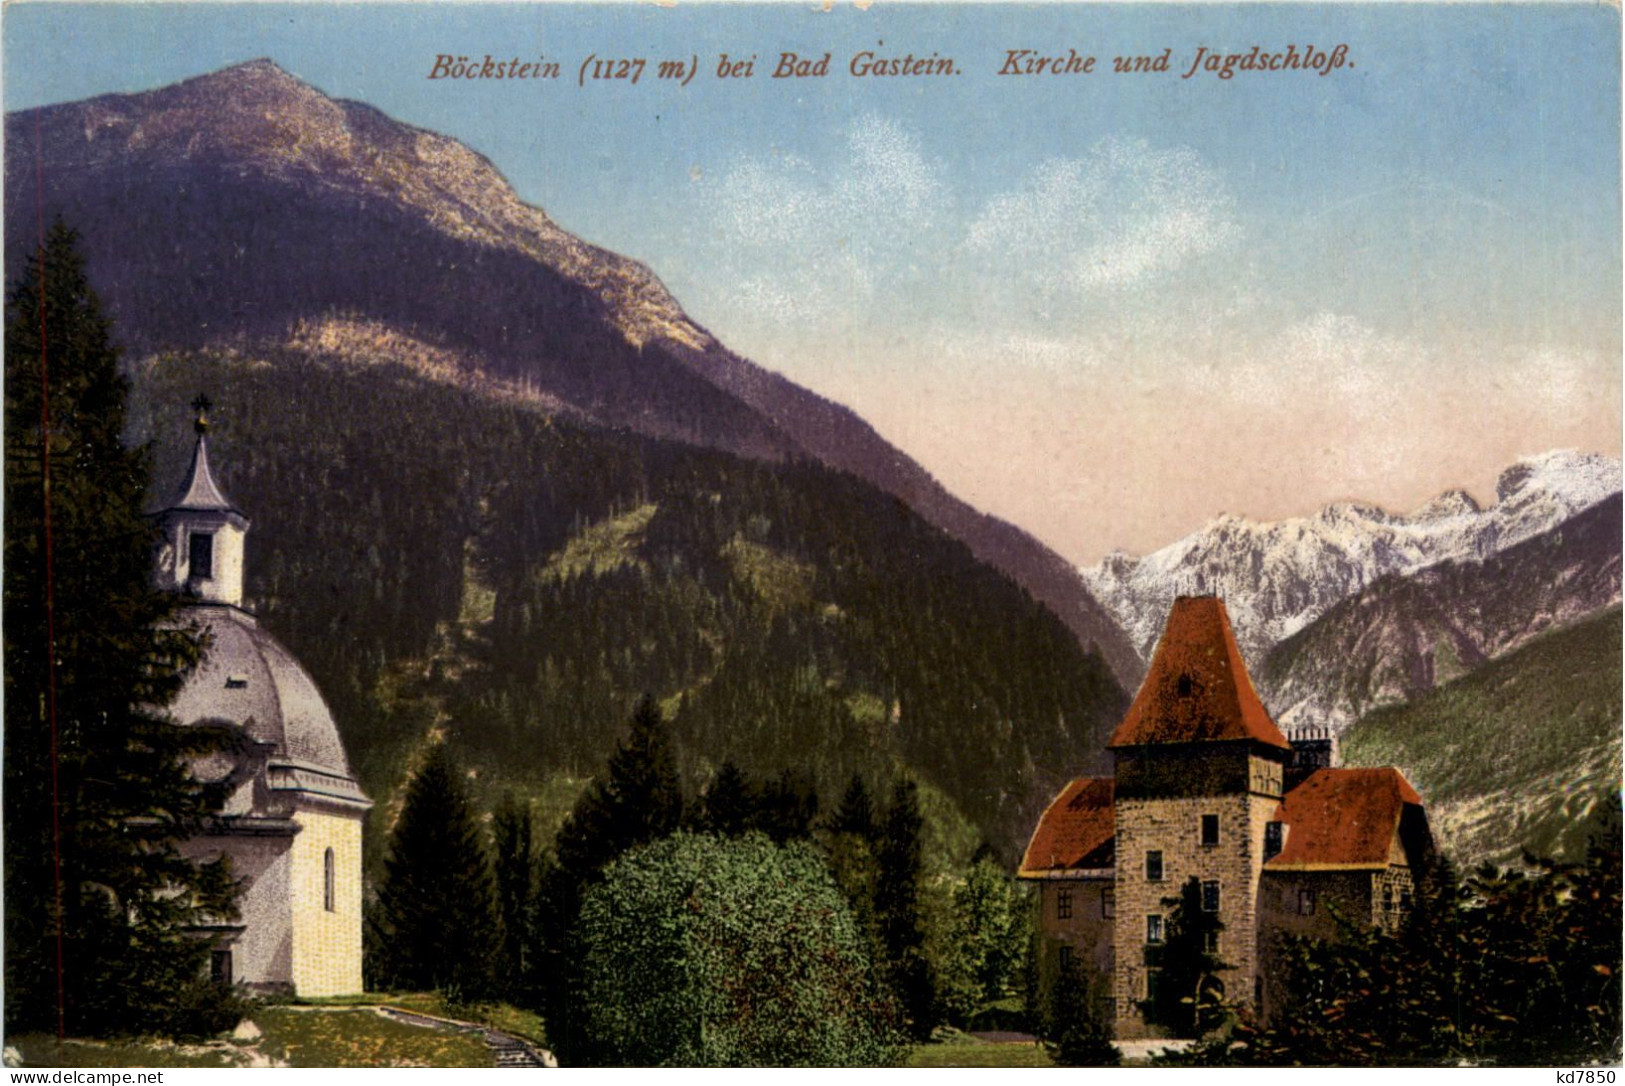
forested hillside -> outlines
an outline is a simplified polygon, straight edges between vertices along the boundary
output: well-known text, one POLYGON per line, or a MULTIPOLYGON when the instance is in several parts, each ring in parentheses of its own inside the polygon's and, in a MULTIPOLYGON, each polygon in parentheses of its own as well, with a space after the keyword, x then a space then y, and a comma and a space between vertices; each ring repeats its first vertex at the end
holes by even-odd
POLYGON ((1621 612, 1617 606, 1536 640, 1409 703, 1374 710, 1344 735, 1344 760, 1354 765, 1397 765, 1427 800, 1430 820, 1445 849, 1460 863, 1515 863, 1524 849, 1573 861, 1583 859, 1598 818, 1616 806, 1621 772, 1621 612))
POLYGON ((185 404, 202 388, 218 402, 212 456, 226 492, 252 517, 247 589, 266 625, 308 665, 331 702, 365 787, 387 802, 430 728, 444 728, 488 795, 516 785, 559 810, 609 754, 635 696, 647 690, 665 703, 691 786, 729 757, 753 774, 804 773, 830 804, 851 772, 910 768, 1008 854, 1018 846, 1059 780, 1092 769, 1126 700, 1097 654, 1086 654, 1054 615, 895 499, 852 477, 805 461, 773 464, 558 420, 522 403, 504 403, 405 371, 284 351, 271 355, 169 355, 136 367, 132 437, 157 439, 160 494, 179 479, 188 439, 185 404))

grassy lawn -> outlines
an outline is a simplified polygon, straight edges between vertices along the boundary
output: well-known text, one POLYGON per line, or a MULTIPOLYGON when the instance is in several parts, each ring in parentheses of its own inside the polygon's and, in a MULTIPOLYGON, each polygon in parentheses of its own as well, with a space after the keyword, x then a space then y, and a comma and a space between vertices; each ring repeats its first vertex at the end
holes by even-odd
POLYGON ((221 1039, 191 1045, 153 1039, 133 1039, 109 1042, 70 1039, 59 1046, 54 1037, 38 1033, 7 1038, 6 1043, 18 1049, 26 1066, 79 1067, 209 1067, 287 1066, 298 1067, 493 1067, 494 1057, 478 1033, 431 1029, 392 1021, 369 1009, 345 1006, 345 1002, 382 1002, 437 1015, 481 1021, 530 1038, 540 1037, 540 1019, 505 1005, 486 1006, 476 1015, 461 1006, 451 1015, 438 996, 413 994, 401 996, 364 996, 323 1006, 271 1005, 258 1008, 249 1016, 263 1034, 257 1040, 237 1042, 221 1039))
POLYGON ((515 1035, 543 1047, 547 1046, 543 1019, 533 1012, 518 1008, 506 1003, 489 1003, 448 1005, 444 996, 437 992, 368 995, 367 1001, 437 1016, 478 1023, 515 1035))
POLYGON ((276 1063, 298 1067, 494 1067, 494 1058, 479 1034, 423 1028, 392 1021, 366 1009, 305 1009, 293 1007, 273 1007, 254 1013, 253 1018, 264 1034, 257 1047, 276 1063))
POLYGON ((97 1067, 183 1067, 216 1068, 248 1066, 251 1058, 244 1049, 224 1042, 213 1042, 206 1044, 179 1044, 171 1042, 130 1040, 110 1042, 70 1039, 60 1043, 49 1034, 24 1034, 6 1037, 7 1046, 16 1048, 21 1054, 24 1067, 92 1068, 97 1067))
POLYGON ((1027 1043, 1001 1044, 982 1042, 969 1043, 957 1042, 919 1045, 913 1049, 904 1066, 913 1067, 1054 1067, 1055 1065, 1041 1045, 1027 1043))

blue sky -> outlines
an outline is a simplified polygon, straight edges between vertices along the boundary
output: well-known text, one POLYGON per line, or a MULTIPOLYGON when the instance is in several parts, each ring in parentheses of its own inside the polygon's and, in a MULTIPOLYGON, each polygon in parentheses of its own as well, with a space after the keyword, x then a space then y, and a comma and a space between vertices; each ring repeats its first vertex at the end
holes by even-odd
POLYGON ((1496 472, 1517 456, 1563 446, 1620 452, 1619 14, 1593 5, 896 5, 620 5, 69 5, 23 1, 5 7, 5 108, 145 89, 263 55, 331 95, 365 100, 399 119, 453 135, 489 156, 526 198, 586 239, 648 261, 693 315, 735 349, 853 407, 971 502, 1019 522, 1077 561, 1166 543, 1221 511, 1279 518, 1352 496, 1405 507, 1456 484, 1488 497, 1496 472), (1348 45, 1349 66, 1335 72, 1181 76, 1197 52, 1348 45), (566 77, 551 83, 436 82, 425 78, 439 53, 558 60, 566 77), (587 54, 701 60, 691 84, 575 85, 576 67, 587 54), (856 80, 845 66, 862 51, 953 57, 959 76, 856 80), (998 77, 1005 49, 1096 55, 1090 76, 998 77), (772 81, 766 71, 782 50, 831 59, 828 78, 772 81), (1111 57, 1171 50, 1171 74, 1111 74, 1111 57), (758 59, 755 79, 725 82, 711 74, 721 53, 758 59))

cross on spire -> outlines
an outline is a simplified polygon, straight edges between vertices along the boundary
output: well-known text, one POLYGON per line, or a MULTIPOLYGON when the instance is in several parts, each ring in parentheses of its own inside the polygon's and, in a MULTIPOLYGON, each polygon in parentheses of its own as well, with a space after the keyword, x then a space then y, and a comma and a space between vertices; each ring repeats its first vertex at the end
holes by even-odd
POLYGON ((206 412, 212 407, 212 402, 205 393, 200 392, 198 396, 193 400, 191 405, 196 413, 194 427, 197 433, 202 434, 207 432, 209 425, 206 412))

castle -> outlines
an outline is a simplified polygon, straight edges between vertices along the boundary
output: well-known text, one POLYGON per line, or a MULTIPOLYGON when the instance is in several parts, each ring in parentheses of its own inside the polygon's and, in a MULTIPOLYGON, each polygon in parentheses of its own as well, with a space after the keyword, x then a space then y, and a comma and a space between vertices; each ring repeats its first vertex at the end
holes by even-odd
POLYGON ((240 921, 216 925, 204 933, 212 940, 212 975, 260 991, 319 997, 361 992, 362 824, 370 804, 351 772, 334 720, 312 678, 243 606, 244 544, 250 521, 227 499, 209 471, 205 401, 200 396, 192 462, 177 499, 156 515, 162 531, 156 574, 160 587, 189 595, 176 620, 200 630, 205 639, 205 655, 167 711, 179 725, 224 728, 236 741, 234 750, 195 761, 192 771, 202 779, 226 783, 231 794, 204 834, 186 842, 182 851, 197 861, 227 856, 239 885, 240 921))
POLYGON ((1214 596, 1177 599, 1142 686, 1109 743, 1115 766, 1113 777, 1075 779, 1043 813, 1022 860, 1019 877, 1038 883, 1043 975, 1078 968, 1119 1040, 1158 1036, 1160 1027, 1146 1019, 1172 899, 1192 877, 1199 881, 1201 908, 1223 924, 1211 951, 1230 966, 1213 994, 1266 1016, 1287 997, 1274 959, 1282 933, 1335 939, 1341 920, 1395 928, 1412 904, 1413 880, 1434 849, 1421 799, 1398 770, 1338 768, 1335 736, 1319 730, 1288 741, 1273 722, 1252 686, 1222 602, 1214 596))

